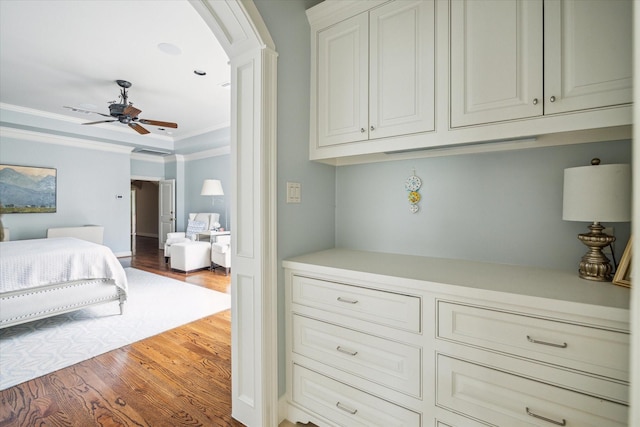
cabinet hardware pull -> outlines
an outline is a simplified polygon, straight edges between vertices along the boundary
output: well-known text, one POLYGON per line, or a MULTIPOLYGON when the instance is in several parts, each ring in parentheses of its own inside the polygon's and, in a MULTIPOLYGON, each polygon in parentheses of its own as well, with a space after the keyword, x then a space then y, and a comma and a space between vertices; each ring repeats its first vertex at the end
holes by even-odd
POLYGON ((337 402, 336 405, 336 407, 344 411, 350 413, 348 414, 354 415, 357 413, 357 409, 351 409, 341 404, 341 402, 337 402))
POLYGON ((535 97, 533 100, 533 105, 537 105, 538 101, 537 97, 536 99, 535 97))
POLYGON ((527 336, 527 340, 532 343, 537 344, 545 345, 560 348, 567 348, 568 344, 565 342, 561 344, 554 343, 543 341, 538 340, 531 338, 528 334, 527 336))
POLYGON ((532 412, 530 410, 527 406, 526 408, 526 412, 528 415, 541 420, 554 424, 562 426, 566 426, 566 420, 562 418, 562 421, 558 421, 539 415, 532 412))
POLYGON ((376 128, 372 125, 370 128, 371 131, 374 131, 375 129, 376 128))
POLYGON ((341 302, 352 304, 356 304, 358 301, 359 300, 347 299, 349 298, 338 297, 337 300, 341 302))
POLYGON ((360 131, 362 132, 360 133, 365 133, 365 129, 363 128, 362 127, 360 131))
POLYGON ((336 350, 343 353, 347 354, 351 356, 353 356, 357 355, 358 352, 357 351, 353 351, 346 349, 342 348, 341 346, 337 346, 336 350))
POLYGON ((556 101, 556 97, 555 96, 551 96, 550 98, 550 102, 554 102, 556 101))

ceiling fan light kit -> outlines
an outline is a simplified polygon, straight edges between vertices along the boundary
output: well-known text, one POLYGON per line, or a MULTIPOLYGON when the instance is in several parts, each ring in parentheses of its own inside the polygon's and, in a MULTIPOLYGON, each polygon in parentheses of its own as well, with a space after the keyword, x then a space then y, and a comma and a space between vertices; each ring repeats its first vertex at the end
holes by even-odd
POLYGON ((102 123, 120 122, 127 125, 141 135, 149 134, 151 132, 140 124, 145 124, 153 126, 157 126, 163 128, 178 128, 177 124, 172 122, 144 119, 137 117, 141 113, 140 109, 133 107, 133 103, 128 102, 128 94, 127 89, 133 85, 127 80, 115 80, 121 89, 120 94, 120 103, 112 102, 109 106, 109 115, 97 112, 84 110, 72 107, 64 107, 70 109, 75 112, 89 113, 93 113, 101 115, 105 117, 112 117, 115 119, 97 121, 85 123, 82 125, 90 125, 102 123))

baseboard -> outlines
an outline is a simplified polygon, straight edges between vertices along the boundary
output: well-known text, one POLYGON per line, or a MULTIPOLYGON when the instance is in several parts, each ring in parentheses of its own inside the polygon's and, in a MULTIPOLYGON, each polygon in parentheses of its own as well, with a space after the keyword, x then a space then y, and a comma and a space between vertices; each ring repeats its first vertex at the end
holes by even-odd
POLYGON ((123 252, 114 252, 114 253, 117 258, 126 257, 131 257, 132 255, 132 251, 127 251, 123 252))

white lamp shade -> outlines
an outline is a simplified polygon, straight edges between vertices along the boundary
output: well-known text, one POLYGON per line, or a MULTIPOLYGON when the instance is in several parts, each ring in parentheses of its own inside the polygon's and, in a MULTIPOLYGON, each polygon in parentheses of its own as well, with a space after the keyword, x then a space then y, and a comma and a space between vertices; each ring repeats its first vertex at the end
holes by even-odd
POLYGON ((209 179, 205 179, 201 191, 201 195, 208 196, 215 196, 224 195, 220 180, 209 179))
POLYGON ((570 168, 564 170, 563 220, 591 222, 627 222, 631 220, 631 169, 629 164, 612 164, 608 165, 598 165, 570 168))

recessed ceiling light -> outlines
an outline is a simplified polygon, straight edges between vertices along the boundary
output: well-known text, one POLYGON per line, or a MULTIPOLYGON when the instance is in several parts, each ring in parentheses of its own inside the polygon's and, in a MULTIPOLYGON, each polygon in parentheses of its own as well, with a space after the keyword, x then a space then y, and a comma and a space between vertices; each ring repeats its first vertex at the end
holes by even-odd
POLYGON ((181 54, 181 49, 177 46, 170 43, 159 43, 157 46, 159 50, 170 55, 172 55, 176 56, 181 54))
POLYGON ((206 72, 202 70, 197 69, 193 71, 195 72, 194 73, 199 76, 205 76, 206 74, 206 72))

